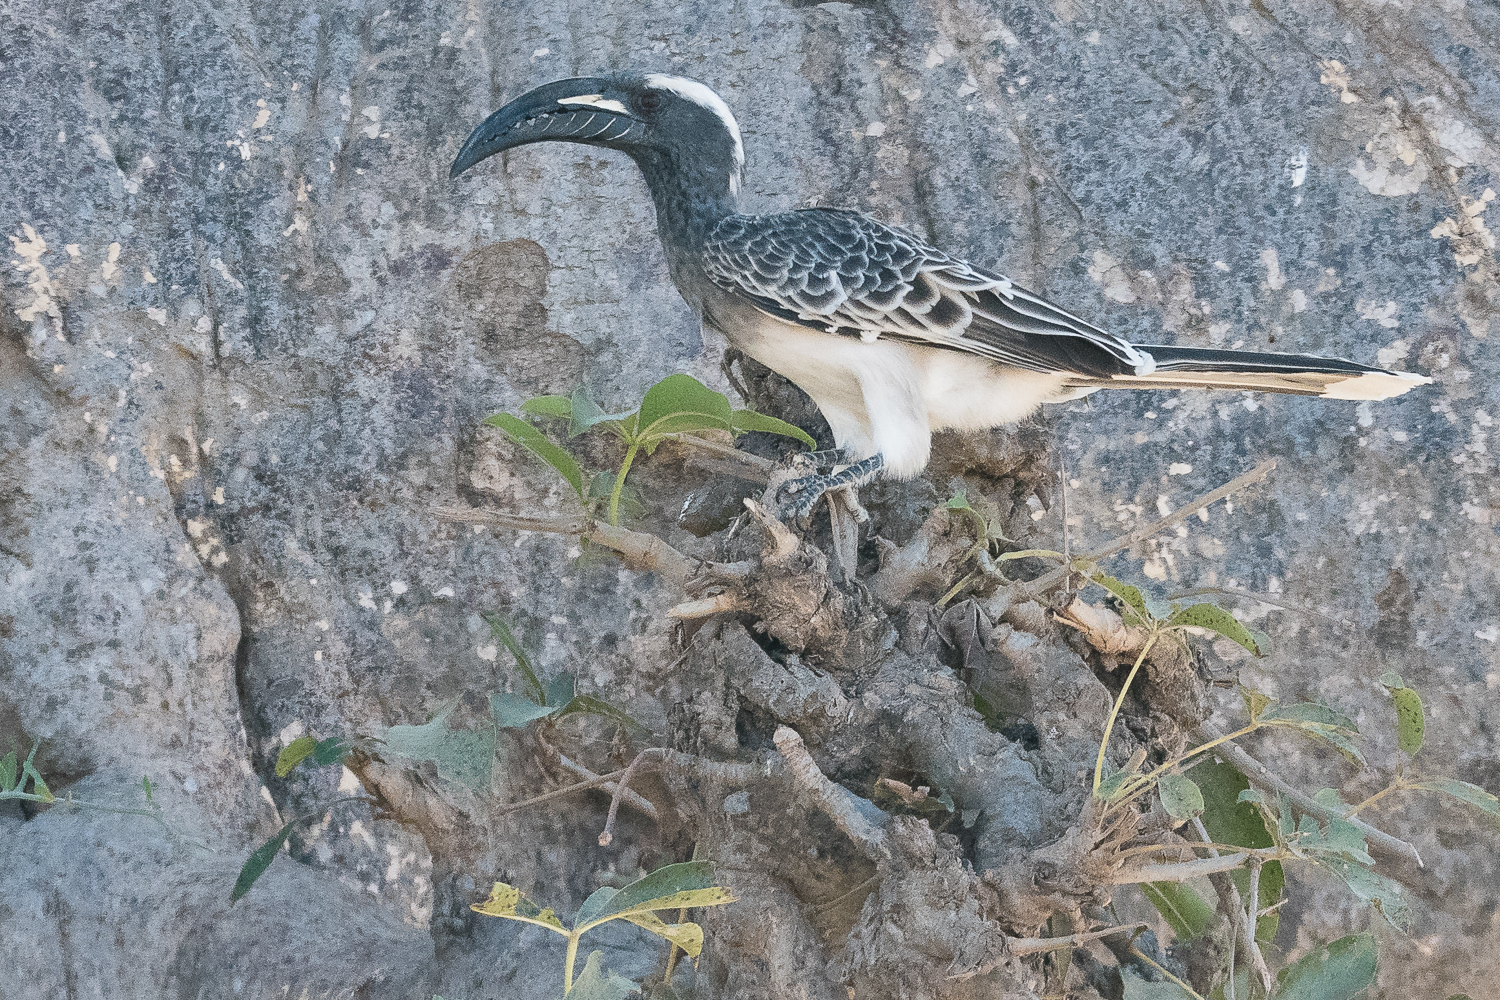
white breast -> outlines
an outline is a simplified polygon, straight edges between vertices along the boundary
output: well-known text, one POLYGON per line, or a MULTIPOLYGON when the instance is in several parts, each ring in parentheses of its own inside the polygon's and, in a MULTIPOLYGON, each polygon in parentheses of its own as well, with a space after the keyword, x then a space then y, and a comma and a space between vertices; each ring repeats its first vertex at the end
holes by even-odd
POLYGON ((1063 375, 1033 373, 1003 368, 977 356, 885 339, 870 342, 811 330, 758 314, 756 323, 735 325, 734 345, 801 387, 820 408, 838 444, 853 461, 881 453, 887 474, 901 479, 917 475, 927 465, 932 431, 942 429, 976 430, 1014 423, 1045 402, 1075 397, 1076 393, 1063 387, 1063 375))

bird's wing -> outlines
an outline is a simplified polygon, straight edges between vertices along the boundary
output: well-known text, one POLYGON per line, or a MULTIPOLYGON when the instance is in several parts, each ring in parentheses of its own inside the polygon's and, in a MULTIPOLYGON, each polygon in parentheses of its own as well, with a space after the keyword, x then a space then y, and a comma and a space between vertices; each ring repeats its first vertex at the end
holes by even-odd
POLYGON ((751 301, 759 310, 789 322, 837 335, 895 338, 983 356, 1003 365, 1039 372, 1061 372, 1100 377, 1149 374, 1154 365, 1151 355, 1014 285, 1010 280, 947 255, 908 232, 884 225, 852 211, 808 209, 769 216, 730 216, 716 225, 702 253, 708 278, 721 288, 751 301))

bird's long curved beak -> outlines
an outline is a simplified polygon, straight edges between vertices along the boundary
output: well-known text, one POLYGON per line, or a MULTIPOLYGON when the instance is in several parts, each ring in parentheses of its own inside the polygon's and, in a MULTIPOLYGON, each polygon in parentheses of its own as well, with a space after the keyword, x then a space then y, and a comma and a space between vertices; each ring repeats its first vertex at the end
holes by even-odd
POLYGON ((544 85, 517 98, 489 116, 467 138, 450 169, 450 180, 482 160, 504 150, 539 141, 570 141, 602 145, 628 141, 645 133, 645 123, 632 116, 624 103, 606 96, 611 85, 608 81, 595 78, 574 78, 544 85))

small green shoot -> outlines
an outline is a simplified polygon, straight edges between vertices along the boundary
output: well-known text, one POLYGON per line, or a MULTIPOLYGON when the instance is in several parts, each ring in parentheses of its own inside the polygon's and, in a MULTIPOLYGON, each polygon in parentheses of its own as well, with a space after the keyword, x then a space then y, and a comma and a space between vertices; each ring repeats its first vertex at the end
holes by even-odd
MULTIPOLYGON (((611 920, 623 919, 666 939, 695 959, 704 945, 702 927, 692 922, 666 923, 656 915, 658 911, 722 905, 736 900, 728 889, 714 884, 713 864, 704 860, 668 865, 620 889, 605 887, 588 896, 568 928, 550 908, 540 908, 512 885, 496 882, 487 901, 470 906, 477 913, 533 924, 553 931, 567 939, 564 969, 564 991, 571 996, 574 986, 574 972, 580 939, 586 932, 611 920)), ((591 955, 584 974, 594 962, 597 952, 591 955)))
MULTIPOLYGON (((608 493, 608 522, 618 526, 621 500, 627 476, 641 451, 650 456, 663 440, 684 438, 706 431, 723 431, 735 437, 750 430, 792 437, 812 449, 816 443, 805 431, 777 418, 748 409, 733 409, 726 397, 685 374, 672 374, 649 389, 635 410, 618 413, 605 413, 583 389, 568 396, 541 396, 525 401, 521 412, 540 419, 566 420, 570 439, 597 427, 611 433, 625 445, 625 451, 608 493)), ((586 512, 597 497, 594 490, 585 486, 585 477, 576 459, 531 423, 503 412, 485 420, 554 468, 573 488, 586 512)))

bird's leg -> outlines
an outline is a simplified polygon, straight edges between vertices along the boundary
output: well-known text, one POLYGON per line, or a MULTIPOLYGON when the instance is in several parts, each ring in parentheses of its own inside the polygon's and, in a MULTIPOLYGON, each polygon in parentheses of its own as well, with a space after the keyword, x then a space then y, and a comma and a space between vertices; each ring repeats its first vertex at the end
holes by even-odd
POLYGON ((820 499, 829 491, 846 487, 857 488, 870 482, 884 465, 884 458, 878 454, 848 466, 829 475, 818 474, 790 480, 781 487, 782 500, 779 508, 784 519, 805 519, 820 499))
POLYGON ((836 449, 819 450, 801 453, 795 456, 800 462, 809 464, 815 468, 831 467, 843 461, 843 449, 836 449))

